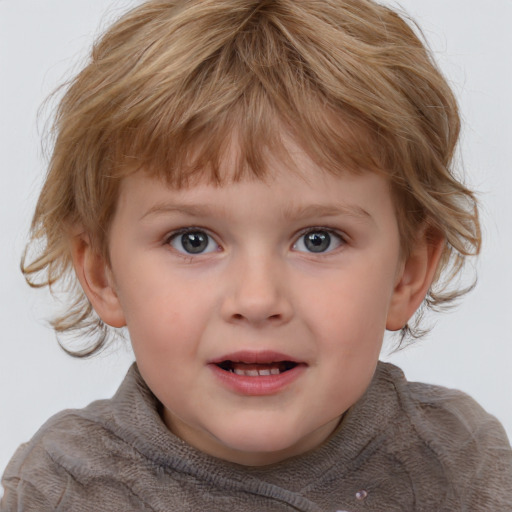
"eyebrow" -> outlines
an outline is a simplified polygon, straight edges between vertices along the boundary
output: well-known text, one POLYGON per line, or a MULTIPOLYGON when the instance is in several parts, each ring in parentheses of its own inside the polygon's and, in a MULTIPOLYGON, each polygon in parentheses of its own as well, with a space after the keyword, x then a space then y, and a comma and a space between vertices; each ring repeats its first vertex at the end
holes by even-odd
MULTIPOLYGON (((311 204, 309 205, 292 205, 283 209, 282 216, 286 219, 300 219, 314 217, 319 217, 323 218, 340 216, 341 215, 363 220, 373 220, 372 215, 365 209, 357 205, 341 205, 311 204)), ((193 217, 209 217, 213 215, 222 215, 225 210, 225 207, 213 207, 208 205, 194 204, 158 203, 153 206, 140 217, 140 220, 150 216, 167 214, 172 213, 178 213, 193 217)))
POLYGON ((283 216, 286 218, 329 217, 333 217, 342 215, 362 219, 372 219, 372 215, 365 209, 357 205, 348 205, 338 204, 334 205, 324 204, 312 204, 307 206, 299 205, 293 206, 286 208, 283 212, 283 216))
MULTIPOLYGON (((149 216, 173 213, 178 213, 194 217, 206 217, 211 216, 214 211, 214 209, 206 205, 202 205, 196 204, 192 205, 171 203, 157 203, 143 214, 140 218, 141 220, 149 216)), ((220 211, 224 210, 223 207, 220 211)))

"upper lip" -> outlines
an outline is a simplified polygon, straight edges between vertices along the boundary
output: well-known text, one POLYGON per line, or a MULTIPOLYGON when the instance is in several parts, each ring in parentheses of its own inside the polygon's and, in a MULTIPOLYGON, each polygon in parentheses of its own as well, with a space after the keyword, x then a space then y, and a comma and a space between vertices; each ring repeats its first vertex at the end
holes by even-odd
POLYGON ((298 364, 303 363, 303 362, 287 354, 282 353, 270 350, 257 351, 245 350, 239 351, 223 355, 210 361, 209 364, 218 364, 227 361, 250 364, 267 364, 286 361, 287 362, 292 362, 298 364))

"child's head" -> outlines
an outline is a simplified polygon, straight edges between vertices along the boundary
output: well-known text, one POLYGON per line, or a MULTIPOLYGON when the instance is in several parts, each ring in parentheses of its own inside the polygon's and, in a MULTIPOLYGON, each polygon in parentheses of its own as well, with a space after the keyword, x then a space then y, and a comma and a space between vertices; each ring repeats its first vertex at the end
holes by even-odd
MULTIPOLYGON (((478 252, 480 237, 474 197, 450 172, 459 130, 458 110, 452 92, 412 29, 394 11, 367 0, 259 0, 148 1, 119 20, 95 45, 90 63, 73 81, 61 102, 55 124, 55 148, 33 223, 33 241, 44 240, 46 245, 34 261, 23 268, 28 279, 47 271, 43 284, 52 284, 71 276, 73 261, 89 299, 77 285, 69 312, 55 323, 58 332, 92 328, 98 349, 105 340, 105 323, 128 326, 140 367, 145 367, 144 348, 137 352, 152 314, 174 326, 194 326, 182 319, 215 311, 235 330, 253 314, 255 333, 262 330, 258 314, 283 330, 298 303, 281 299, 269 282, 297 298, 300 285, 320 330, 321 342, 350 330, 351 342, 336 355, 361 373, 344 410, 359 396, 371 376, 385 328, 406 331, 409 318, 424 300, 431 307, 453 299, 458 292, 443 290, 442 282, 453 280, 467 255, 478 252), (229 301, 252 283, 272 305, 269 310, 248 293, 243 314, 229 301), (155 260, 138 258, 136 244, 151 243, 152 251, 166 249, 155 260), (173 269, 181 268, 172 281, 165 277, 166 260, 173 269), (89 300, 96 289, 100 299, 91 298, 101 318, 96 317, 89 300), (105 263, 107 270, 101 276, 90 269, 105 263), (145 323, 137 320, 146 303, 148 309, 145 323), (113 292, 106 298, 101 290, 101 280, 113 292), (143 300, 131 301, 138 289, 143 300), (143 236, 138 224, 152 234, 143 236)), ((223 325, 208 322, 208 336, 219 339, 229 337, 223 325)), ((163 344, 154 350, 165 360, 164 331, 154 336, 163 344)), ((144 374, 158 397, 158 377, 144 374)), ((259 348, 285 353, 288 347, 269 344, 259 348)), ((305 344, 295 359, 314 357, 305 344)), ((199 354, 222 366, 218 353, 199 354)), ((194 359, 189 353, 182 353, 185 366, 194 359)), ((230 361, 220 371, 236 370, 230 361)), ((175 330, 172 337, 189 335, 175 330)), ((176 418, 168 418, 177 430, 176 418)))

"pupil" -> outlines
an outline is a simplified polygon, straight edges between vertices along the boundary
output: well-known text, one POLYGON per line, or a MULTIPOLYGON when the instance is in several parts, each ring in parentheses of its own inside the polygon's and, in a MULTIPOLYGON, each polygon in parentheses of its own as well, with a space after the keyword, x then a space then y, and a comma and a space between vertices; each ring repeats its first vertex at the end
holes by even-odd
POLYGON ((308 249, 312 252, 322 252, 326 250, 330 245, 331 239, 329 233, 321 231, 310 233, 305 236, 305 244, 308 249))
POLYGON ((202 232, 192 232, 183 234, 181 238, 182 244, 184 248, 187 252, 195 254, 200 253, 204 251, 208 245, 208 238, 206 234, 202 232))

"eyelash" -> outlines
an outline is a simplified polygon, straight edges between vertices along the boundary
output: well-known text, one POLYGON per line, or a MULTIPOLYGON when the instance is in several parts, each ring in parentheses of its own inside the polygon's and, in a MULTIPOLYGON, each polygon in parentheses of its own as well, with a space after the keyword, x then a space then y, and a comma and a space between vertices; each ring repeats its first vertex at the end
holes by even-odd
MULTIPOLYGON (((188 258, 216 252, 220 249, 220 245, 215 241, 215 237, 210 234, 208 230, 198 227, 187 227, 175 231, 165 238, 165 243, 171 246, 180 254, 188 258), (181 250, 172 243, 187 234, 204 234, 207 238, 207 244, 204 250, 196 252, 190 252, 186 250, 181 250), (215 244, 214 248, 209 247, 213 244, 215 244)), ((323 226, 314 226, 303 230, 295 236, 292 248, 300 252, 310 254, 325 254, 330 253, 347 243, 346 235, 341 233, 334 229, 323 226), (313 250, 307 250, 307 243, 303 238, 309 234, 319 234, 321 233, 327 235, 328 239, 328 247, 324 250, 315 251, 313 250), (306 250, 297 250, 297 246, 302 243, 306 248, 306 250), (330 248, 335 238, 336 247, 330 248)), ((320 247, 325 238, 319 237, 313 243, 320 247)))
POLYGON ((188 234, 206 234, 208 241, 206 248, 209 248, 212 243, 218 248, 220 247, 213 236, 206 229, 198 227, 186 227, 173 232, 166 239, 165 243, 171 246, 180 254, 184 256, 189 258, 198 255, 207 254, 211 252, 215 252, 215 249, 205 252, 203 251, 195 253, 184 250, 183 251, 175 247, 173 244, 174 241, 179 239, 188 234))
POLYGON ((328 235, 330 241, 329 250, 321 251, 299 251, 309 254, 327 254, 332 252, 347 243, 346 235, 341 233, 335 229, 329 228, 325 226, 316 226, 312 227, 309 227, 298 234, 292 247, 294 248, 309 234, 316 234, 323 233, 328 235), (337 239, 337 246, 333 248, 330 248, 333 238, 337 239))

